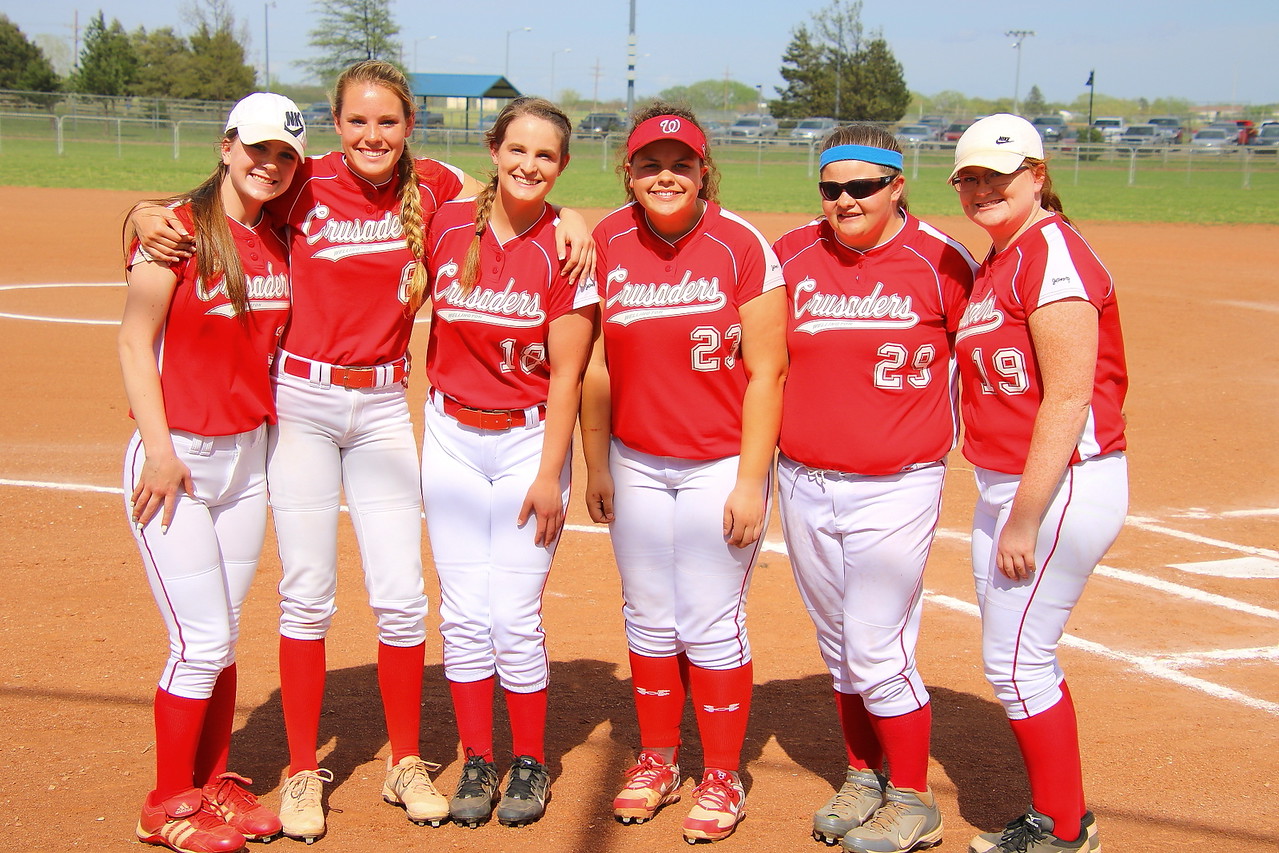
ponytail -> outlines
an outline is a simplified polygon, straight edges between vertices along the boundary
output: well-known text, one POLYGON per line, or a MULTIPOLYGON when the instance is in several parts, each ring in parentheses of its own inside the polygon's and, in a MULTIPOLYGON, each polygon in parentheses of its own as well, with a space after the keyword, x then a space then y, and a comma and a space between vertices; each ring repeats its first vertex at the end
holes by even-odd
POLYGON ((463 295, 469 294, 478 282, 480 276, 482 235, 487 228, 493 205, 497 195, 498 179, 495 175, 478 195, 475 204, 475 217, 474 234, 467 252, 459 281, 462 287, 463 295))
POLYGON ((407 141, 397 165, 398 195, 400 206, 400 218, 407 246, 414 259, 407 290, 408 302, 406 312, 410 317, 419 310, 424 302, 428 287, 428 277, 426 266, 425 236, 420 192, 414 160, 407 141))
POLYGON ((1062 201, 1053 188, 1052 180, 1045 160, 1027 157, 1024 163, 1043 179, 1040 194, 1040 201, 1041 207, 1060 216, 1062 220, 1073 227, 1075 227, 1074 223, 1064 212, 1062 201))

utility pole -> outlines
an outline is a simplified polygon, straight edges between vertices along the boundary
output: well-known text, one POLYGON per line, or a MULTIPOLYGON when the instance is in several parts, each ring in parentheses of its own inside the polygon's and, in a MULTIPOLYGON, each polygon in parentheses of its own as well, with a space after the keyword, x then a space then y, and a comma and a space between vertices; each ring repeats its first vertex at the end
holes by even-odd
POLYGON ((1019 84, 1021 53, 1021 47, 1025 38, 1037 35, 1034 31, 1026 30, 1010 30, 1005 33, 1006 36, 1014 38, 1015 40, 1012 46, 1017 52, 1015 79, 1013 103, 1013 113, 1019 115, 1019 84))
POLYGON ((594 83, 593 92, 593 101, 592 112, 598 111, 598 92, 599 82, 601 75, 601 70, 600 59, 597 57, 593 72, 594 83))
POLYGON ((630 0, 629 7, 628 61, 627 82, 627 116, 633 114, 635 96, 636 62, 637 47, 635 26, 636 18, 636 0, 630 0))

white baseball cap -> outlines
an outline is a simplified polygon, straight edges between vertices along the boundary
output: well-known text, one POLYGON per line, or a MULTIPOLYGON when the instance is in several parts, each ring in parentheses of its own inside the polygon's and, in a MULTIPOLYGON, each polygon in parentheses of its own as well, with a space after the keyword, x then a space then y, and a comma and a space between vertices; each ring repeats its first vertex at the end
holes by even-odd
POLYGON ((226 133, 235 129, 239 138, 246 144, 254 144, 269 140, 278 140, 290 144, 300 156, 305 156, 306 130, 301 111, 291 99, 274 93, 257 92, 244 97, 231 109, 225 129, 226 133))
POLYGON ((1011 173, 1020 167, 1025 158, 1045 159, 1041 135, 1030 122, 1019 116, 1002 113, 982 118, 974 123, 964 132, 956 145, 954 167, 950 175, 952 180, 958 171, 966 167, 982 167, 1004 174, 1011 173))

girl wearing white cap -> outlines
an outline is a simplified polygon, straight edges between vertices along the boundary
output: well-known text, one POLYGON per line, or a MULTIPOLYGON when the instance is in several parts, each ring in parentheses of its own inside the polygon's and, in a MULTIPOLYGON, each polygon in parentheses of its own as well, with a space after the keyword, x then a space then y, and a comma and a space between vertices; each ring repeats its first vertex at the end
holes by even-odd
POLYGON ((702 129, 690 111, 658 103, 637 112, 621 169, 630 203, 604 218, 594 231, 603 291, 602 335, 588 369, 581 420, 588 474, 587 507, 594 521, 609 523, 623 588, 623 607, 642 751, 613 807, 622 823, 648 821, 662 805, 678 800, 680 727, 687 692, 691 689, 706 767, 682 830, 686 841, 719 840, 731 834, 744 814, 744 793, 738 772, 751 698, 752 668, 745 623, 746 596, 765 525, 785 373, 785 294, 775 255, 755 228, 716 204, 718 179, 702 129))
POLYGON ((1118 535, 1125 517, 1128 495, 1123 406, 1128 382, 1114 284, 1108 271, 1062 212, 1035 127, 1020 117, 999 113, 976 122, 960 137, 950 180, 968 217, 986 230, 993 244, 979 271, 956 339, 963 387, 964 455, 974 466, 979 491, 972 536, 974 579, 982 616, 984 669, 1010 721, 1026 766, 1031 790, 1032 807, 1000 832, 983 834, 971 841, 971 853, 1041 853, 1098 849, 1095 821, 1085 805, 1074 707, 1055 650, 1090 574, 1118 535))
POLYGON ((283 96, 257 92, 239 102, 228 117, 218 167, 200 187, 163 202, 195 237, 195 256, 175 264, 158 263, 133 241, 127 260, 128 293, 119 335, 119 351, 126 393, 137 428, 125 457, 124 484, 129 517, 149 582, 169 633, 170 653, 154 697, 157 784, 145 800, 135 834, 143 842, 196 853, 239 851, 247 839, 270 840, 281 831, 281 821, 244 788, 251 781, 226 770, 236 702, 235 648, 241 608, 252 582, 266 531, 266 426, 277 421, 268 368, 289 312, 290 291, 286 244, 264 216, 263 205, 288 189, 304 153, 305 129, 297 105, 283 96))
POLYGON ((940 842, 943 818, 927 782, 931 720, 930 698, 915 666, 925 566, 939 518, 946 457, 958 438, 958 386, 952 347, 977 265, 962 245, 907 213, 901 149, 892 135, 874 124, 856 124, 836 129, 824 142, 819 185, 823 216, 786 234, 774 246, 785 277, 789 303, 787 337, 790 365, 784 396, 778 477, 781 518, 796 582, 817 631, 819 649, 831 674, 848 763, 845 785, 813 816, 814 836, 852 851, 900 853, 940 842))

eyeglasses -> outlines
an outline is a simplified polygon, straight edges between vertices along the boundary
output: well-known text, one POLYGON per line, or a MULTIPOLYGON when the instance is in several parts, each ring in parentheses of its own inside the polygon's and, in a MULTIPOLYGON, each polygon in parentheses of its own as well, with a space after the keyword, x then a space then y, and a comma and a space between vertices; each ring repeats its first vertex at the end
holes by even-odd
POLYGON ((842 183, 830 181, 822 181, 818 183, 818 188, 821 195, 827 201, 837 201, 842 194, 847 194, 854 199, 863 199, 877 193, 890 184, 896 179, 897 175, 888 175, 877 178, 854 180, 842 183))
POLYGON ((958 193, 974 192, 983 184, 997 191, 1001 191, 1009 185, 1021 171, 1026 171, 1029 167, 1024 165, 1019 167, 1010 173, 1002 173, 991 171, 980 177, 969 175, 960 175, 953 178, 948 182, 958 193))

